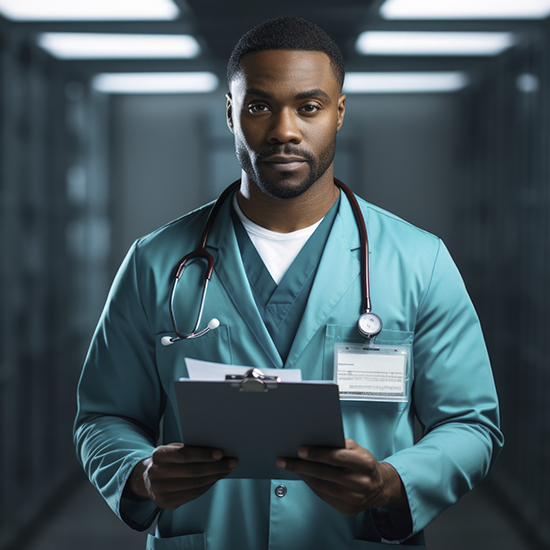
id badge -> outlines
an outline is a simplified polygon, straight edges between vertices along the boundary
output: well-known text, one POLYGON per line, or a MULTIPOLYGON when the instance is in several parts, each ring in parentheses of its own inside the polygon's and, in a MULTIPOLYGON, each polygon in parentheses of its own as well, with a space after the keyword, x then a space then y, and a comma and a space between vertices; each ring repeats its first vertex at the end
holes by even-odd
POLYGON ((339 387, 340 400, 367 401, 405 402, 409 401, 410 383, 410 373, 411 345, 398 345, 336 344, 334 350, 334 378, 339 387))

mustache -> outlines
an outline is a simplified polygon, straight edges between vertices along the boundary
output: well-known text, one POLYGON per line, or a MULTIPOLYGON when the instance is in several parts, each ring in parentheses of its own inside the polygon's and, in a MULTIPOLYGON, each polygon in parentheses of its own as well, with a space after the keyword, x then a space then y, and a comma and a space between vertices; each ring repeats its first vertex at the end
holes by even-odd
POLYGON ((278 145, 271 148, 258 153, 257 157, 257 161, 261 161, 267 158, 272 156, 279 155, 298 156, 303 158, 309 163, 314 163, 314 156, 308 151, 292 145, 293 144, 285 143, 287 144, 278 145))

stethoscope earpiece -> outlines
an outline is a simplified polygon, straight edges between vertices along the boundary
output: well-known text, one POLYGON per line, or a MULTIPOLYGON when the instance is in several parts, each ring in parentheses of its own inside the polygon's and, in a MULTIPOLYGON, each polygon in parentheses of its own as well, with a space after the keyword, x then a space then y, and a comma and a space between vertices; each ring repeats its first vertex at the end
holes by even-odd
POLYGON ((165 336, 161 338, 161 344, 164 346, 168 346, 173 344, 177 339, 178 338, 174 338, 167 336, 165 336))
POLYGON ((211 330, 213 330, 219 327, 220 325, 220 321, 216 318, 214 318, 208 323, 207 327, 211 330))
POLYGON ((191 339, 196 338, 202 336, 211 330, 214 330, 220 326, 220 321, 216 318, 211 319, 206 328, 201 331, 192 333, 186 336, 185 338, 181 336, 172 337, 168 336, 161 337, 161 344, 166 347, 173 344, 177 341, 184 339, 191 339))

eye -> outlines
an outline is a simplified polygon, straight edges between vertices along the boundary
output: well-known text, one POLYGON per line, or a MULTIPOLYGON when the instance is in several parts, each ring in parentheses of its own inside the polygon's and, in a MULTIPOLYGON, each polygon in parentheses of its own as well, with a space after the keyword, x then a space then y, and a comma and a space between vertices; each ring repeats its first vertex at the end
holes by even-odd
POLYGON ((321 110, 321 107, 317 104, 315 104, 309 103, 301 107, 301 111, 305 113, 306 114, 314 114, 321 110))
POLYGON ((269 111, 269 107, 266 104, 262 103, 250 103, 248 107, 249 112, 253 114, 262 113, 269 111))

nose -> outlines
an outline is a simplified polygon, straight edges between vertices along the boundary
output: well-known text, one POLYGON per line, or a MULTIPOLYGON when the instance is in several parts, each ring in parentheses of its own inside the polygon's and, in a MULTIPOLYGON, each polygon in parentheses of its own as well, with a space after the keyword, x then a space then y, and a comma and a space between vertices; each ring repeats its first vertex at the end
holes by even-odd
POLYGON ((272 118, 272 124, 266 137, 269 143, 285 143, 289 142, 298 143, 302 142, 302 137, 295 114, 289 109, 283 109, 277 113, 272 118))

